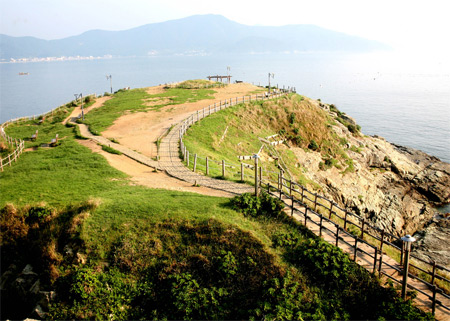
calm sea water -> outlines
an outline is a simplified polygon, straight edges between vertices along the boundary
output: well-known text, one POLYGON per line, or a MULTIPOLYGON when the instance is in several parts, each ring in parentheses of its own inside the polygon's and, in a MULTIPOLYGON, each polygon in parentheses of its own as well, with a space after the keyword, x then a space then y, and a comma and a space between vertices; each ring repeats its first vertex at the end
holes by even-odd
POLYGON ((336 105, 340 110, 355 118, 365 134, 372 135, 376 134, 385 137, 388 141, 422 150, 450 163, 450 65, 448 61, 428 59, 418 60, 408 56, 389 53, 351 55, 345 54, 308 54, 212 56, 139 57, 96 60, 42 62, 13 64, 0 64, 0 123, 12 118, 42 113, 72 100, 75 94, 103 93, 110 90, 110 83, 104 75, 112 75, 113 90, 129 86, 133 88, 150 86, 189 79, 205 78, 209 75, 225 75, 229 65, 233 79, 267 86, 269 72, 275 74, 272 84, 296 87, 298 93, 336 105), (20 72, 29 72, 25 77, 20 72))

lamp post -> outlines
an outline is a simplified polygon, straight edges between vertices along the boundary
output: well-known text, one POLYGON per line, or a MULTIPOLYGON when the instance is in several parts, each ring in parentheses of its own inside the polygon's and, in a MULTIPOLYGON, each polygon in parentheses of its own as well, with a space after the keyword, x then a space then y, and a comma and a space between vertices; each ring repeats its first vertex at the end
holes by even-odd
POLYGON ((269 95, 271 90, 270 79, 271 77, 274 78, 274 73, 268 73, 268 77, 269 89, 269 95))
POLYGON ((254 158, 255 164, 254 163, 255 177, 255 196, 258 196, 259 191, 258 190, 258 161, 259 157, 258 154, 255 154, 251 157, 254 158))
POLYGON ((84 115, 83 102, 82 93, 78 94, 74 94, 76 100, 78 100, 79 97, 81 102, 81 107, 82 119, 84 122, 84 115))
POLYGON ((410 235, 405 236, 400 239, 403 241, 403 245, 405 249, 405 257, 403 267, 402 291, 401 295, 403 300, 405 300, 406 296, 406 292, 408 276, 409 263, 409 259, 411 247, 412 244, 416 239, 410 235))
POLYGON ((112 95, 112 75, 106 75, 106 79, 108 80, 109 78, 110 82, 110 91, 112 95))

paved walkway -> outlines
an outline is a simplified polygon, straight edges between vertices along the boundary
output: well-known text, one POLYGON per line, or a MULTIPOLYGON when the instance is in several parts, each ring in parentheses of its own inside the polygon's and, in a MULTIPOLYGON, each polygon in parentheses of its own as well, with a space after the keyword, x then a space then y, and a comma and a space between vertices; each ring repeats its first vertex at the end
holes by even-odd
POLYGON ((169 132, 167 136, 162 139, 159 150, 159 166, 170 175, 177 178, 190 183, 225 191, 235 194, 240 194, 253 191, 255 189, 248 185, 232 182, 225 180, 215 179, 192 171, 186 167, 180 159, 179 144, 179 131, 183 123, 179 123, 169 132))
MULTIPOLYGON (((322 231, 320 231, 320 217, 309 212, 305 225, 305 209, 306 208, 294 203, 294 218, 299 221, 317 235, 321 235, 323 239, 332 244, 336 245, 336 236, 337 226, 324 220, 322 223, 322 231)), ((372 247, 362 242, 358 242, 358 249, 355 261, 369 271, 378 274, 380 266, 379 267, 380 258, 378 257, 374 266, 375 249, 372 247)), ((398 281, 393 284, 401 286, 403 275, 398 271, 403 271, 401 265, 387 255, 383 253, 382 260, 381 271, 398 281)), ((347 234, 343 232, 342 228, 339 228, 337 245, 354 260, 354 249, 355 239, 347 234)), ((417 296, 414 300, 415 305, 424 311, 431 312, 431 300, 426 296, 418 292, 417 296)), ((440 305, 436 305, 435 316, 436 320, 450 320, 450 312, 440 305)), ((408 280, 408 284, 413 286, 430 295, 434 292, 425 284, 410 277, 408 280)), ((290 206, 292 203, 291 199, 284 196, 280 199, 288 206, 284 209, 287 215, 291 215, 291 210, 290 206)), ((437 298, 444 306, 450 306, 450 300, 438 294, 437 298)), ((382 280, 387 283, 388 277, 383 275, 382 280)), ((278 192, 272 196, 279 197, 278 192)))

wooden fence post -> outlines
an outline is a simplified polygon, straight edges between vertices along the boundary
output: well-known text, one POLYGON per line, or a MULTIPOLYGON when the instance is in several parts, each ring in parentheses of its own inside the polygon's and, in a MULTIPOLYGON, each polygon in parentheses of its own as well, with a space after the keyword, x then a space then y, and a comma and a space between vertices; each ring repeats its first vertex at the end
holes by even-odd
POLYGON ((323 221, 323 217, 324 216, 320 215, 319 231, 319 236, 322 237, 322 233, 323 221))
POLYGON ((293 216, 294 212, 294 199, 293 195, 289 196, 291 197, 291 216, 293 216))
POLYGON ((244 181, 244 166, 242 162, 241 165, 241 181, 244 181))
POLYGON ((329 217, 330 221, 331 220, 333 208, 333 204, 334 204, 331 200, 330 204, 329 217))
POLYGON ((186 154, 187 154, 186 161, 186 166, 189 167, 189 152, 187 149, 186 154))
POLYGON ((197 159, 197 154, 194 154, 194 158, 193 171, 194 173, 196 171, 197 159))
POLYGON ((364 240, 364 231, 365 223, 365 219, 362 219, 361 234, 360 238, 363 240, 364 240))
POLYGON ((259 169, 259 177, 260 189, 262 186, 262 178, 263 180, 262 175, 262 166, 260 166, 259 169))
POLYGON ((348 212, 346 208, 344 216, 344 230, 347 230, 347 218, 348 212))
POLYGON ((254 162, 254 167, 255 183, 254 181, 255 187, 255 195, 257 198, 259 193, 258 186, 258 161, 259 157, 258 155, 254 155, 254 159, 255 163, 254 162))
POLYGON ((314 204, 314 211, 317 212, 317 197, 318 197, 317 193, 314 193, 315 197, 314 204))
POLYGON ((226 161, 222 160, 222 177, 225 177, 225 162, 226 161))
POLYGON ((292 196, 292 183, 293 185, 292 180, 291 178, 289 185, 290 185, 289 191, 289 195, 292 196))
POLYGON ((11 164, 11 154, 9 154, 8 157, 9 166, 13 166, 11 164))
POLYGON ((339 233, 339 229, 340 229, 338 224, 336 224, 336 237, 335 246, 338 247, 339 233))
POLYGON ((208 177, 209 173, 209 161, 207 156, 206 158, 206 162, 205 160, 206 164, 206 174, 208 177))
POLYGON ((308 207, 305 207, 305 223, 304 224, 306 228, 307 224, 307 221, 308 217, 307 213, 308 211, 308 207))
POLYGON ((357 251, 358 237, 355 237, 355 242, 354 257, 354 261, 356 262, 357 255, 357 251))
POLYGON ((374 254, 374 260, 373 269, 373 273, 374 275, 376 271, 377 261, 378 250, 375 246, 374 251, 375 249, 374 254))
POLYGON ((383 247, 384 241, 385 231, 384 229, 382 230, 380 246, 379 251, 380 251, 379 266, 379 277, 381 277, 382 266, 383 252, 383 247))

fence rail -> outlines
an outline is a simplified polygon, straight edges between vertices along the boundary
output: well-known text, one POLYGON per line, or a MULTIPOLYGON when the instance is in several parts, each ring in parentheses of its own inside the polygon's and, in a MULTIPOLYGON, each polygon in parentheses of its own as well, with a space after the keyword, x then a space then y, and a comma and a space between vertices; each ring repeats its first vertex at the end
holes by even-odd
MULTIPOLYGON (((209 176, 246 181, 251 183, 255 182, 255 173, 257 177, 256 181, 260 188, 266 188, 269 193, 285 201, 286 205, 291 209, 291 215, 300 215, 304 224, 310 223, 318 226, 320 236, 325 232, 334 237, 336 246, 341 242, 345 244, 353 250, 353 258, 356 262, 359 253, 364 253, 372 262, 370 266, 373 273, 377 273, 401 284, 401 282, 386 271, 392 270, 402 274, 405 269, 405 246, 401 238, 375 226, 358 215, 317 193, 309 190, 304 186, 284 177, 283 171, 277 172, 265 170, 261 166, 255 171, 255 165, 241 163, 234 163, 223 160, 214 160, 189 152, 183 141, 183 137, 187 130, 196 122, 218 111, 240 103, 275 98, 289 92, 295 92, 295 88, 287 88, 268 94, 238 97, 224 100, 204 108, 192 114, 182 121, 179 135, 180 155, 187 167, 195 171, 200 171, 209 176), (396 265, 390 263, 383 259, 387 256, 394 260, 396 265)), ((430 291, 426 292, 409 282, 406 286, 426 296, 431 302, 433 315, 437 305, 450 312, 450 306, 442 301, 450 298, 450 270, 443 266, 422 259, 411 253, 410 258, 408 276, 423 285, 430 291)))
MULTIPOLYGON (((13 138, 7 135, 5 129, 11 124, 24 122, 41 118, 41 119, 54 114, 60 109, 65 107, 65 105, 62 105, 44 113, 38 115, 26 116, 12 119, 0 124, 0 136, 2 136, 9 145, 15 145, 15 148, 13 152, 4 158, 0 158, 0 169, 3 173, 5 166, 12 166, 12 162, 17 162, 17 160, 24 150, 25 146, 25 140, 13 138)), ((85 97, 91 96, 96 97, 96 94, 91 94, 85 97)))

